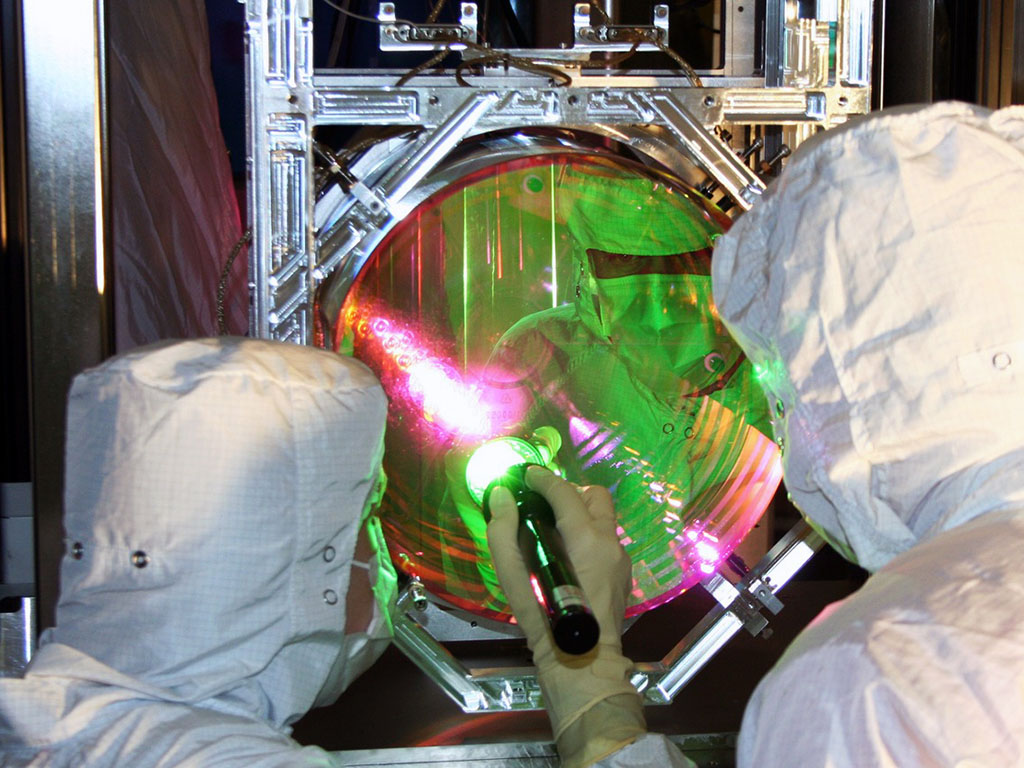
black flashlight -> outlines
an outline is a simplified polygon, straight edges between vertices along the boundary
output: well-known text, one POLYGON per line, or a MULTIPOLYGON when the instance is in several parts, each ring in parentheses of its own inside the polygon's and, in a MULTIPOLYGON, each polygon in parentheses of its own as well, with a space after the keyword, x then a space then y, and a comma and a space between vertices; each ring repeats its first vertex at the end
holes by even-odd
POLYGON ((490 520, 489 498, 492 490, 498 486, 506 487, 512 494, 519 514, 518 543, 531 577, 539 587, 542 598, 541 603, 547 614, 553 637, 558 648, 569 654, 578 655, 589 651, 597 644, 599 637, 599 626, 591 611, 565 549, 564 542, 557 528, 553 511, 546 498, 526 485, 525 472, 531 464, 512 465, 488 486, 483 496, 482 506, 486 521, 490 520))

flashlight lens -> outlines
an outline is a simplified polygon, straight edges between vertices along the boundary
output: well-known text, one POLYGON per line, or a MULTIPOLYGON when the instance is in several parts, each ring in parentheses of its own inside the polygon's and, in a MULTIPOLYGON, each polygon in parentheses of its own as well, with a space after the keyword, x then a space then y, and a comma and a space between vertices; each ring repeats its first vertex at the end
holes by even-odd
POLYGON ((545 461, 540 451, 528 441, 514 437, 504 437, 486 442, 473 452, 466 467, 466 482, 471 495, 477 503, 481 503, 487 487, 495 480, 506 474, 511 467, 526 463, 543 465, 545 461))

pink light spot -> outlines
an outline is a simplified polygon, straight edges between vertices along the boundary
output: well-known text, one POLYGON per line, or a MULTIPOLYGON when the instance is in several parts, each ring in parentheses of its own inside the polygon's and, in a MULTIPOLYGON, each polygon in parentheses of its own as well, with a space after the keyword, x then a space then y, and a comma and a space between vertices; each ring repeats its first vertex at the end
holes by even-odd
POLYGON ((480 393, 476 388, 465 384, 453 369, 432 360, 419 362, 408 369, 409 380, 408 385, 410 394, 420 402, 424 416, 428 421, 436 423, 447 431, 464 436, 483 436, 490 433, 490 424, 479 404, 480 393))
POLYGON ((546 609, 547 605, 542 591, 536 576, 531 576, 531 585, 539 604, 546 609))
POLYGON ((570 438, 574 445, 578 445, 592 437, 599 429, 598 425, 577 416, 572 416, 569 421, 569 430, 570 438))
POLYGON ((705 541, 698 541, 695 545, 695 549, 699 557, 706 562, 717 562, 720 556, 719 550, 712 545, 705 541))

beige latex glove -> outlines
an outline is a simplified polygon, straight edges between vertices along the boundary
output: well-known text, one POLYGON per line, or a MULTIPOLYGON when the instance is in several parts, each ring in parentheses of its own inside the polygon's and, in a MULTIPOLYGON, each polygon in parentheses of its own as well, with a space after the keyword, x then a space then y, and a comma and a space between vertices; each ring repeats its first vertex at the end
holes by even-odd
POLYGON ((599 644, 589 653, 577 656, 562 653, 554 644, 545 613, 535 597, 517 541, 518 514, 512 494, 502 487, 492 489, 489 500, 491 516, 487 535, 495 569, 533 655, 562 764, 574 768, 590 765, 646 733, 641 700, 628 678, 633 663, 621 653, 621 629, 631 581, 631 563, 616 535, 616 516, 609 491, 597 485, 580 489, 539 466, 527 471, 527 484, 546 498, 551 505, 568 554, 600 628, 599 644))

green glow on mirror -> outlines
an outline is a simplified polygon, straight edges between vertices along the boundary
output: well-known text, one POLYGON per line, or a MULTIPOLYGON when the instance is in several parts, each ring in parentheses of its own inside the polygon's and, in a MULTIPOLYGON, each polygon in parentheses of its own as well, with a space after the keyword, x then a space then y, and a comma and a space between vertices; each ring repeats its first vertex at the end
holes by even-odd
POLYGON ((511 467, 526 463, 543 465, 546 461, 540 450, 528 441, 514 437, 503 437, 486 442, 474 451, 466 466, 466 482, 471 495, 477 503, 482 503, 484 493, 489 485, 508 471, 511 467))

